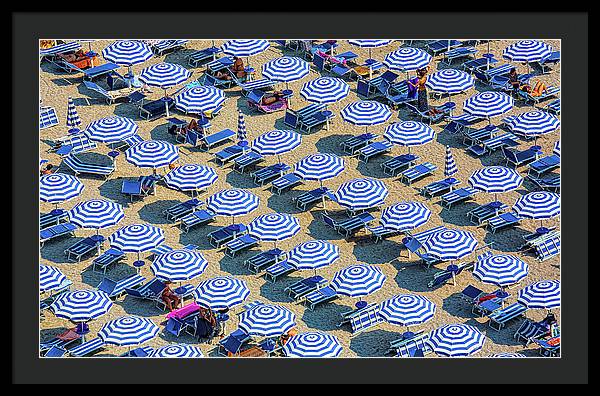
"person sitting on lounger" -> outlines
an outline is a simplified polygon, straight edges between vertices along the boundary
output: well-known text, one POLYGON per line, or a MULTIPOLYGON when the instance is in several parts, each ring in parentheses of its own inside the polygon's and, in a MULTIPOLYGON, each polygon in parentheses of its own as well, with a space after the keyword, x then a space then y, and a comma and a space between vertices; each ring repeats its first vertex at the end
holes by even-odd
POLYGON ((233 79, 232 74, 239 78, 244 78, 246 75, 245 67, 242 59, 237 57, 233 57, 234 63, 228 68, 229 72, 225 71, 218 71, 215 73, 215 77, 220 80, 229 80, 233 79))
POLYGON ((508 75, 509 81, 508 79, 509 84, 511 84, 515 93, 519 89, 521 84, 518 78, 519 77, 516 68, 511 68, 511 69, 508 75))
POLYGON ((169 286, 172 283, 167 281, 166 283, 165 281, 165 286, 166 286, 161 295, 161 298, 169 310, 170 311, 172 311, 179 306, 180 302, 180 298, 173 292, 169 286))

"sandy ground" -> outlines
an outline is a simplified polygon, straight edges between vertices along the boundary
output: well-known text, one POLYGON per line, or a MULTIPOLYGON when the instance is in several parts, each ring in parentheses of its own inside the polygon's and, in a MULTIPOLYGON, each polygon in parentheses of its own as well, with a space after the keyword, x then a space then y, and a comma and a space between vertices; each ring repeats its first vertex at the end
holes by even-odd
MULTIPOLYGON (((261 205, 254 213, 237 219, 246 223, 257 215, 274 211, 291 213, 301 221, 302 231, 294 237, 279 244, 283 249, 290 249, 297 244, 312 239, 328 240, 340 246, 341 258, 331 266, 320 270, 319 274, 330 280, 336 271, 356 262, 378 265, 387 277, 384 287, 366 299, 379 302, 400 293, 418 293, 431 299, 437 306, 435 317, 427 323, 413 328, 428 331, 449 323, 467 323, 475 326, 487 335, 484 348, 476 356, 484 356, 499 352, 520 352, 530 356, 539 356, 533 347, 525 348, 512 338, 521 321, 515 321, 499 332, 488 327, 487 320, 473 317, 469 308, 459 296, 462 289, 470 283, 486 291, 494 291, 494 286, 480 283, 469 272, 458 277, 456 286, 447 285, 432 290, 426 286, 437 269, 420 267, 401 250, 401 235, 376 244, 361 234, 354 240, 346 241, 319 220, 321 209, 299 212, 292 203, 292 197, 318 186, 318 182, 309 182, 280 196, 272 195, 267 187, 256 187, 248 175, 240 175, 225 167, 219 167, 212 161, 215 148, 206 153, 180 144, 180 158, 177 164, 194 163, 209 164, 217 170, 220 179, 209 189, 208 194, 231 187, 248 189, 260 197, 261 205)), ((355 299, 342 298, 311 311, 289 301, 283 290, 290 284, 309 274, 297 272, 274 283, 267 282, 261 277, 250 274, 242 265, 243 261, 259 251, 255 249, 231 260, 222 251, 211 248, 205 237, 209 232, 229 221, 225 218, 183 234, 161 214, 164 209, 189 196, 159 185, 156 195, 132 202, 120 192, 122 179, 149 173, 130 165, 121 155, 118 159, 118 170, 106 181, 95 177, 81 176, 86 188, 80 197, 63 204, 62 208, 67 209, 84 200, 101 197, 116 201, 124 206, 126 217, 118 226, 143 222, 158 225, 164 230, 167 244, 175 248, 192 243, 197 244, 210 263, 205 273, 191 282, 195 284, 218 275, 233 275, 246 281, 251 290, 247 303, 256 299, 286 306, 296 314, 299 331, 320 330, 337 336, 343 346, 343 357, 380 357, 405 328, 385 323, 365 333, 352 337, 347 327, 337 328, 341 312, 352 309, 355 299)), ((434 213, 424 229, 443 224, 473 232, 481 244, 494 242, 495 251, 515 254, 530 264, 529 276, 510 289, 509 303, 515 301, 518 288, 535 281, 560 278, 559 257, 539 263, 533 255, 517 253, 523 235, 534 230, 540 223, 531 220, 525 221, 518 227, 492 234, 483 228, 471 225, 464 214, 478 204, 487 202, 494 197, 480 193, 473 202, 459 205, 451 210, 441 209, 438 198, 427 201, 419 196, 416 189, 443 176, 445 146, 450 145, 459 170, 457 176, 464 184, 473 171, 483 166, 503 163, 502 154, 498 152, 480 159, 468 155, 459 137, 439 132, 433 143, 412 149, 422 158, 439 166, 436 175, 417 182, 411 187, 383 174, 379 165, 387 156, 364 163, 345 155, 346 169, 338 178, 325 182, 333 190, 343 181, 365 176, 384 180, 389 188, 388 204, 404 200, 425 201, 434 213)), ((140 128, 140 135, 145 139, 159 139, 174 142, 164 118, 150 121, 141 120, 134 105, 127 103, 109 105, 98 99, 86 103, 87 98, 97 96, 82 84, 80 75, 69 75, 44 62, 40 75, 40 94, 44 105, 53 106, 59 115, 60 125, 40 132, 40 156, 55 164, 61 163, 57 155, 47 152, 50 141, 66 134, 65 120, 68 96, 73 98, 84 125, 99 118, 116 114, 134 119, 140 128)), ((329 130, 321 129, 303 135, 303 144, 297 149, 282 156, 285 162, 292 164, 308 154, 326 152, 342 155, 338 142, 363 130, 346 123, 339 116, 340 109, 357 99, 356 82, 352 81, 349 97, 329 107, 338 115, 329 130)), ((272 129, 285 129, 282 112, 266 115, 251 113, 238 88, 226 90, 227 99, 224 109, 212 122, 212 133, 225 128, 237 129, 237 109, 244 111, 249 140, 272 129)), ((57 266, 74 282, 73 289, 94 289, 102 279, 102 275, 91 271, 91 257, 79 263, 68 262, 63 251, 77 240, 94 232, 89 230, 77 230, 76 237, 49 242, 40 250, 40 262, 57 266)), ((161 324, 165 314, 150 303, 126 297, 117 300, 108 314, 90 323, 92 337, 107 320, 126 315, 141 315, 161 324)), ((210 41, 191 40, 186 49, 152 59, 144 65, 164 61, 188 66, 186 56, 195 50, 210 46, 210 41)), ((72 324, 49 313, 41 322, 41 340, 47 340, 72 324)), ((250 59, 250 64, 256 68, 274 57, 293 54, 273 44, 270 49, 250 59)), ((129 255, 123 263, 109 270, 106 276, 116 280, 133 273, 134 255, 129 255)), ((183 335, 178 339, 162 332, 146 345, 157 347, 174 342, 197 343, 191 336, 183 335)), ((303 83, 320 75, 312 68, 310 75, 289 85, 295 92, 293 108, 308 104, 298 93, 303 83)), ((520 196, 534 188, 526 180, 520 189, 500 195, 501 200, 510 205, 520 196)), ((554 142, 559 138, 559 130, 538 140, 545 154, 551 153, 554 142)), ((548 85, 560 85, 560 64, 549 74, 536 76, 548 85)), ((403 44, 399 41, 373 51, 373 57, 378 59, 403 44)), ((98 150, 84 155, 98 161, 107 161, 107 148, 100 144, 98 150)), ((342 41, 338 51, 352 50, 365 60, 369 52, 342 41)), ((491 42, 491 50, 499 59, 502 50, 512 41, 499 40, 491 42)), ((463 101, 476 91, 471 90, 468 94, 452 96, 460 115, 463 101)), ((387 122, 414 119, 404 108, 387 122)), ((125 352, 123 347, 109 347, 101 356, 113 356, 125 352)), ((510 114, 518 114, 533 109, 518 101, 510 114)), ((529 310, 526 316, 539 320, 546 314, 543 310, 529 310)), ((447 67, 437 56, 430 64, 433 70, 447 67)), ((204 343, 197 344, 208 356, 216 346, 204 343)), ((91 44, 98 53, 110 42, 98 41, 91 44)), ((192 68, 194 80, 203 73, 204 67, 192 68)), ((39 210, 45 213, 54 207, 42 202, 39 210)), ((228 332, 236 328, 237 315, 228 324, 228 332)), ((151 278, 152 274, 147 264, 142 270, 144 277, 151 278)), ((382 134, 387 123, 369 129, 382 134)), ((544 222, 546 226, 559 226, 559 219, 544 222)), ((404 153, 406 148, 394 147, 392 155, 404 153)), ((547 40, 556 49, 560 49, 560 40, 547 40)), ((101 231, 106 237, 118 228, 113 227, 101 231)), ((445 122, 432 126, 437 132, 442 131, 445 122)), ((487 43, 478 46, 480 53, 487 53, 487 43)), ((162 91, 155 88, 151 98, 160 97, 162 91)), ((519 72, 526 72, 526 65, 517 65, 519 72)), ((477 82, 475 89, 481 91, 487 89, 477 82)), ((532 142, 522 142, 520 148, 529 147, 532 142)), ((133 70, 138 74, 143 66, 136 65, 133 70)), ((264 243, 261 249, 271 248, 272 243, 264 243)), ((414 41, 413 46, 424 46, 422 42, 414 41)), ((179 118, 190 120, 188 116, 177 114, 179 118)), ((273 163, 277 158, 268 158, 267 164, 273 163)))

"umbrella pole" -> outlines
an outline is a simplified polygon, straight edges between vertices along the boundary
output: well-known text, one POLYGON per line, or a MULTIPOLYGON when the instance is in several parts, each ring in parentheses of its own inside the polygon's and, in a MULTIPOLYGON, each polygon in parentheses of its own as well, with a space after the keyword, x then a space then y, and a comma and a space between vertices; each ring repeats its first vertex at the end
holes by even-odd
POLYGON ((162 88, 164 89, 165 97, 165 103, 166 117, 169 117, 169 113, 168 98, 167 92, 166 88, 162 88))

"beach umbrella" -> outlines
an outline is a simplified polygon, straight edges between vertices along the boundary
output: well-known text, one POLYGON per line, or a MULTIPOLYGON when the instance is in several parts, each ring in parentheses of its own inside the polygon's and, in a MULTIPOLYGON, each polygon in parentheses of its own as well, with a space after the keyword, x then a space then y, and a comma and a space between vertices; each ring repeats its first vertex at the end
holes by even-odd
POLYGON ((98 332, 98 336, 106 343, 121 346, 126 346, 130 348, 133 345, 138 345, 148 341, 155 337, 160 331, 160 327, 154 323, 151 319, 137 316, 125 316, 106 322, 98 332))
POLYGON ((485 117, 491 124, 491 117, 500 115, 509 111, 513 108, 514 102, 512 97, 504 93, 492 91, 486 91, 474 95, 465 100, 463 107, 464 112, 474 116, 485 117))
POLYGON ((238 111, 238 129, 237 133, 238 143, 245 142, 246 142, 247 134, 245 120, 243 113, 239 110, 238 111))
POLYGON ((392 52, 388 53, 383 60, 384 65, 386 65, 388 69, 401 71, 406 73, 408 78, 408 72, 421 69, 425 67, 430 63, 432 56, 428 53, 420 49, 408 47, 404 47, 392 52))
POLYGON ((154 351, 148 356, 154 358, 200 358, 204 356, 200 348, 196 346, 187 344, 171 344, 159 348, 154 351))
POLYGON ((67 132, 71 134, 79 132, 79 125, 81 124, 81 120, 79 116, 72 98, 68 96, 68 102, 66 122, 66 126, 69 128, 67 132))
POLYGON ((107 313, 113 305, 107 293, 102 291, 86 290, 78 290, 61 293, 57 296, 50 306, 55 316, 69 320, 73 322, 80 323, 86 322, 99 317, 107 313))
POLYGON ((164 232, 161 228, 148 224, 133 224, 122 227, 108 237, 111 247, 118 249, 124 252, 133 252, 137 253, 138 261, 140 260, 140 252, 148 251, 165 242, 164 232))
POLYGON ((555 116, 543 111, 530 111, 518 115, 510 121, 510 127, 513 132, 517 132, 527 137, 533 137, 537 138, 538 136, 553 132, 560 127, 560 120, 555 116))
POLYGON ((239 57, 249 57, 260 53, 268 49, 270 45, 269 40, 247 39, 235 39, 226 41, 221 47, 224 54, 239 57))
POLYGON ((155 172, 157 168, 167 166, 179 158, 178 148, 171 143, 159 140, 144 140, 127 149, 125 152, 125 156, 127 161, 139 167, 150 168, 155 172))
POLYGON ((253 140, 252 149, 253 150, 262 155, 277 155, 280 163, 281 162, 280 155, 296 148, 302 143, 302 136, 297 132, 290 130, 274 130, 262 134, 253 140))
POLYGON ((75 176, 59 173, 52 174, 44 175, 40 178, 39 187, 39 192, 40 200, 44 202, 54 203, 56 207, 55 210, 57 210, 58 203, 67 201, 80 195, 84 189, 84 184, 75 176))
POLYGON ((336 336, 317 331, 313 331, 311 332, 297 334, 291 337, 283 347, 283 352, 288 357, 321 358, 329 358, 338 357, 341 353, 343 349, 336 336))
POLYGON ((248 233, 262 241, 272 241, 276 243, 281 240, 289 238, 297 234, 300 230, 300 224, 297 218, 289 214, 279 213, 271 213, 258 216, 248 224, 248 233))
POLYGON ((216 171, 211 167, 205 165, 195 164, 187 164, 179 166, 172 170, 164 176, 163 180, 168 187, 181 190, 182 191, 194 191, 203 190, 215 183, 218 178, 216 171))
POLYGON ((485 335, 473 326, 462 324, 448 324, 432 331, 429 338, 426 342, 432 349, 436 353, 441 356, 451 357, 466 356, 472 355, 482 349, 485 341, 485 335))
POLYGON ((166 112, 166 116, 169 117, 169 101, 167 93, 167 89, 182 83, 186 81, 193 74, 184 67, 177 64, 163 62, 146 67, 141 72, 139 76, 140 81, 150 86, 158 87, 164 90, 164 99, 166 112))
POLYGON ((489 193, 495 193, 495 199, 497 202, 497 194, 513 190, 519 187, 522 183, 523 179, 516 170, 501 166, 488 166, 475 171, 470 177, 468 181, 473 188, 489 193))
POLYGON ((368 49, 369 59, 372 59, 371 53, 371 49, 380 47, 388 45, 395 40, 383 39, 354 39, 352 40, 348 40, 348 43, 352 45, 368 49))
POLYGON ((287 309, 277 305, 261 304, 243 312, 239 316, 239 322, 238 327, 243 331, 250 335, 269 337, 278 336, 286 333, 296 326, 296 317, 294 313, 287 309))
POLYGON ((528 73, 530 69, 529 63, 533 62, 537 62, 545 58, 550 55, 552 51, 552 47, 540 41, 534 40, 523 40, 506 47, 502 53, 503 58, 511 61, 527 63, 528 73))
POLYGON ((259 207, 259 197, 246 190, 240 189, 224 189, 208 197, 206 201, 207 207, 210 210, 219 215, 230 216, 234 217, 240 215, 244 215, 249 213, 259 207))
POLYGON ((354 211, 364 209, 372 208, 383 204, 389 192, 384 182, 380 180, 369 178, 358 178, 342 183, 335 193, 336 200, 339 204, 348 208, 354 211))
POLYGON ((381 215, 381 225, 387 229, 392 229, 400 231, 406 231, 414 229, 426 223, 430 219, 431 211, 425 204, 419 202, 409 201, 407 202, 399 202, 383 209, 381 215))
POLYGON ((108 61, 116 64, 120 66, 127 66, 129 70, 129 74, 132 75, 131 67, 136 64, 142 63, 151 58, 153 55, 152 51, 148 45, 140 41, 126 40, 118 40, 106 47, 102 52, 102 56, 108 61))
POLYGON ((355 264, 338 271, 334 275, 330 284, 333 289, 339 294, 351 297, 359 297, 359 299, 380 289, 384 284, 386 277, 378 267, 371 265, 359 264, 355 264))
POLYGON ((208 262, 200 252, 194 250, 182 249, 177 249, 158 255, 152 263, 150 267, 156 278, 173 282, 180 282, 193 279, 201 275, 208 266, 208 262))
POLYGON ((444 171, 444 175, 447 177, 451 176, 458 172, 458 170, 457 166, 450 149, 450 146, 446 146, 445 165, 444 171))
POLYGON ((390 141, 391 143, 403 146, 408 146, 410 154, 410 147, 413 146, 425 144, 432 141, 435 136, 435 131, 428 125, 421 122, 413 121, 401 121, 389 125, 385 128, 384 137, 390 141))
POLYGON ((225 94, 221 89, 210 86, 194 86, 184 90, 174 98, 175 106, 178 109, 186 113, 200 114, 213 112, 222 106, 225 101, 225 94))
POLYGON ((424 296, 412 294, 399 294, 383 302, 379 313, 387 322, 403 326, 409 326, 422 324, 433 318, 436 309, 436 305, 424 296))
POLYGON ((501 353, 497 353, 489 355, 488 357, 495 358, 519 358, 526 357, 526 356, 520 353, 513 353, 507 352, 503 352, 501 353))
POLYGON ((83 228, 94 228, 99 234, 99 229, 114 226, 124 218, 124 212, 122 207, 120 204, 104 199, 92 199, 87 201, 81 202, 68 211, 69 221, 83 228))
POLYGON ((328 179, 338 176, 344 169, 345 165, 343 158, 339 157, 335 154, 319 153, 306 156, 296 163, 294 173, 305 180, 318 180, 323 187, 322 181, 328 179))
POLYGON ((229 309, 244 302, 251 293, 245 281, 229 276, 221 276, 206 280, 199 284, 194 293, 197 305, 217 311, 218 310, 229 309))
POLYGON ((84 131, 85 135, 91 140, 109 144, 110 143, 116 143, 124 140, 136 134, 139 128, 137 124, 130 118, 118 116, 109 116, 91 122, 84 131))
POLYGON ((559 215, 561 211, 560 195, 556 193, 544 191, 536 191, 524 195, 517 199, 513 207, 514 212, 519 216, 525 218, 542 220, 551 218, 559 215))
POLYGON ((561 147, 560 146, 560 140, 558 140, 555 144, 554 146, 553 153, 559 156, 560 156, 561 147))
POLYGON ((339 247, 329 242, 321 240, 312 240, 300 244, 296 246, 288 253, 287 260, 289 264, 300 270, 311 269, 315 270, 316 275, 316 269, 327 266, 335 262, 340 257, 339 247))
POLYGON ((39 55, 40 57, 65 53, 71 52, 75 52, 81 48, 81 44, 77 41, 72 41, 68 42, 65 42, 61 44, 57 44, 51 47, 47 48, 39 48, 39 55))
POLYGON ((426 253, 440 260, 457 260, 469 254, 474 251, 478 243, 474 235, 468 231, 448 229, 444 229, 433 234, 423 243, 423 247, 426 253))
POLYGON ((529 285, 520 290, 518 294, 518 301, 529 308, 544 308, 549 310, 560 306, 560 297, 561 291, 560 286, 560 282, 555 280, 542 280, 529 285))
POLYGON ((470 74, 454 69, 443 69, 429 75, 426 82, 426 87, 434 91, 441 93, 447 93, 449 98, 451 93, 452 94, 464 92, 474 86, 474 78, 470 74))
POLYGON ((340 78, 330 77, 320 77, 318 78, 304 83, 300 91, 301 96, 310 102, 327 104, 336 102, 344 98, 348 95, 350 88, 348 84, 340 78))
POLYGON ((39 288, 40 292, 56 290, 62 287, 64 283, 68 280, 66 276, 57 268, 52 266, 44 265, 39 265, 39 288))
POLYGON ((360 100, 349 104, 342 109, 341 114, 342 117, 345 121, 358 126, 365 126, 365 130, 367 130, 369 126, 378 125, 387 121, 392 115, 391 111, 387 105, 374 101, 360 101, 360 100))
POLYGON ((500 254, 478 259, 475 263, 473 271, 473 275, 482 282, 496 285, 500 287, 508 286, 518 282, 527 276, 529 267, 524 261, 514 256, 505 254, 500 254))
POLYGON ((286 82, 286 90, 288 87, 289 82, 298 80, 308 75, 310 71, 310 64, 302 59, 297 57, 284 56, 272 60, 266 63, 262 66, 262 76, 273 81, 282 82, 286 82))

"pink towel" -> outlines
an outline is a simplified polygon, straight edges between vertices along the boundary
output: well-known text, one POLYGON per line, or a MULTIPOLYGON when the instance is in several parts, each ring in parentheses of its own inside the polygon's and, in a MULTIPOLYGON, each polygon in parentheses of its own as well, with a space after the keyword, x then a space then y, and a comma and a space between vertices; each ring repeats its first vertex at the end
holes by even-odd
POLYGON ((167 314, 166 317, 167 319, 172 318, 176 318, 181 319, 199 310, 200 306, 197 305, 195 301, 181 308, 172 311, 167 314))

